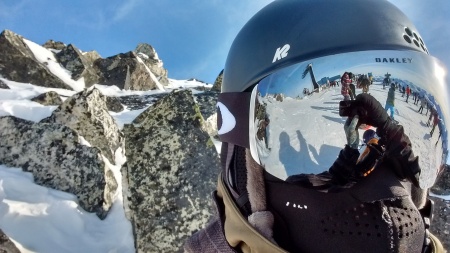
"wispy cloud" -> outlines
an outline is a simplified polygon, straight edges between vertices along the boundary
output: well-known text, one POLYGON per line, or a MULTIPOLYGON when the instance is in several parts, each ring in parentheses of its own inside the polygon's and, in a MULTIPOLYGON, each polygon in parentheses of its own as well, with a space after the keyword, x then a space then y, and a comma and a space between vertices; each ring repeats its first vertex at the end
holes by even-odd
POLYGON ((79 13, 78 15, 67 15, 65 19, 64 20, 65 24, 70 27, 75 27, 85 29, 100 31, 106 28, 111 25, 111 21, 107 19, 105 13, 102 11, 95 11, 91 10, 91 11, 83 13, 79 13))
POLYGON ((128 0, 121 3, 121 4, 118 8, 114 10, 113 18, 112 19, 114 22, 119 21, 131 14, 143 1, 141 0, 128 0))
MULTIPOLYGON (((80 27, 87 29, 101 31, 110 28, 119 22, 121 22, 125 19, 132 16, 135 11, 146 1, 142 0, 130 0, 122 1, 124 0, 116 1, 116 0, 110 2, 106 7, 101 5, 86 5, 85 7, 83 12, 77 12, 67 13, 63 14, 67 16, 63 19, 68 25, 80 27)), ((83 2, 81 6, 85 5, 83 2)))
POLYGON ((30 1, 31 0, 23 0, 19 1, 0 1, 0 18, 9 18, 14 17, 21 13, 21 12, 27 5, 30 1))

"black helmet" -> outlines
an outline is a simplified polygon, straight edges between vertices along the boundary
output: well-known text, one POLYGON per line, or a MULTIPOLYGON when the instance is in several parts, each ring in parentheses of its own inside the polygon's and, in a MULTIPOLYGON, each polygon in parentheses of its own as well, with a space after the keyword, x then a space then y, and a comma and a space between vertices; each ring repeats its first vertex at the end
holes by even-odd
MULTIPOLYGON (((250 93, 255 85, 264 80, 266 84, 259 89, 256 95, 276 95, 276 100, 281 101, 291 97, 298 100, 327 88, 326 81, 341 80, 343 73, 352 73, 358 75, 370 73, 381 81, 386 76, 393 81, 402 83, 420 91, 431 95, 446 124, 450 124, 450 104, 448 99, 449 89, 444 80, 445 67, 436 59, 430 56, 424 42, 416 28, 411 22, 396 6, 385 0, 342 0, 338 1, 318 0, 278 0, 269 4, 252 17, 243 27, 232 44, 226 61, 218 106, 219 110, 218 125, 220 139, 224 142, 251 149, 253 154, 257 153, 252 141, 251 131, 257 132, 255 126, 249 125, 249 114, 266 114, 261 111, 255 112, 251 110, 250 93), (270 78, 287 78, 287 76, 299 78, 283 82, 299 83, 306 80, 310 84, 300 84, 302 95, 291 91, 280 91, 270 78)), ((341 91, 344 100, 353 98, 359 91, 343 83, 341 91)), ((430 171, 439 171, 435 168, 447 162, 448 155, 444 155, 439 158, 430 158, 435 160, 430 171)), ((447 140, 445 136, 435 153, 447 153, 447 140)), ((313 108, 328 108, 331 101, 323 107, 319 104, 309 106, 313 108)), ((305 122, 298 121, 298 125, 302 127, 302 133, 307 127, 305 122)), ((435 175, 430 177, 428 188, 434 181, 435 175)), ((371 86, 374 91, 378 84, 375 80, 371 86)), ((323 118, 330 120, 332 115, 324 115, 323 118)), ((378 98, 383 105, 386 98, 378 98)), ((268 115, 258 115, 263 120, 268 115)), ((421 162, 428 161, 422 155, 421 162)), ((355 81, 350 76, 349 84, 355 81)), ((260 129, 259 138, 263 137, 260 129)), ((406 125, 412 125, 407 122, 402 122, 406 125)))
POLYGON ((373 129, 369 129, 365 131, 363 135, 363 142, 366 144, 371 140, 374 138, 377 138, 376 133, 373 129))
POLYGON ((385 0, 342 0, 338 1, 320 0, 313 1, 305 0, 283 0, 272 2, 260 11, 249 20, 237 35, 229 51, 225 66, 222 87, 222 92, 241 92, 255 84, 264 77, 280 68, 302 61, 323 56, 348 52, 370 50, 411 50, 428 53, 426 46, 416 28, 410 21, 396 6, 385 0))
MULTIPOLYGON (((276 0, 261 10, 248 21, 237 35, 229 51, 223 74, 222 89, 218 99, 218 134, 223 144, 221 155, 224 169, 223 178, 244 216, 255 212, 248 202, 251 192, 247 192, 249 185, 246 171, 253 171, 256 166, 263 167, 268 209, 275 213, 275 240, 288 250, 313 252, 324 251, 356 251, 365 249, 415 252, 422 249, 424 226, 417 206, 411 203, 407 187, 402 187, 394 175, 383 186, 399 184, 398 192, 379 191, 377 180, 388 180, 384 173, 392 175, 393 171, 378 170, 373 161, 382 161, 385 149, 383 142, 369 153, 373 160, 370 167, 357 166, 368 178, 339 190, 326 188, 336 194, 322 195, 322 191, 329 182, 341 184, 333 175, 323 184, 319 183, 330 174, 337 157, 351 160, 353 165, 357 163, 359 152, 349 144, 359 144, 360 120, 369 118, 364 109, 357 111, 359 91, 351 77, 343 77, 343 73, 352 73, 356 76, 370 74, 373 78, 369 95, 361 97, 378 101, 368 103, 369 107, 377 108, 392 128, 398 127, 410 136, 409 154, 413 159, 401 162, 414 163, 414 176, 420 173, 419 185, 426 190, 433 184, 439 171, 448 160, 448 138, 446 130, 450 120, 449 86, 445 84, 445 67, 429 53, 417 29, 397 7, 385 0, 276 0), (440 135, 430 133, 417 111, 411 110, 408 103, 381 88, 385 77, 404 86, 408 85, 429 98, 443 122, 440 135), (393 221, 393 231, 385 227, 377 231, 380 225, 386 226, 383 209, 393 221), (361 233, 361 222, 347 222, 366 217, 364 225, 368 229, 361 233), (353 235, 364 233, 370 240, 353 240, 353 235), (411 230, 403 231, 405 225, 395 221, 404 219, 411 230), (327 85, 335 80, 341 80, 341 86, 327 85), (391 113, 391 118, 383 114, 384 105, 391 113), (404 217, 396 216, 403 209, 408 211, 404 217), (325 236, 328 244, 317 243, 325 236), (392 235, 394 229, 393 241, 387 241, 392 235), (346 236, 346 245, 340 236, 346 236)), ((353 180, 351 168, 337 162, 344 168, 345 178, 353 180)), ((396 171, 404 178, 403 171, 396 171)))

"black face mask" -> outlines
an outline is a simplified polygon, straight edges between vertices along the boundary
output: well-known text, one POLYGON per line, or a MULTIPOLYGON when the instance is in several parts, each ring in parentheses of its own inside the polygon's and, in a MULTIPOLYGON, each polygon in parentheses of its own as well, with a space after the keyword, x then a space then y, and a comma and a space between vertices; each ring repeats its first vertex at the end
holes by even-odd
POLYGON ((410 192, 404 182, 400 182, 392 172, 387 168, 381 166, 368 177, 360 181, 351 187, 332 192, 324 192, 324 189, 331 189, 328 184, 328 178, 315 177, 308 183, 304 183, 308 180, 301 180, 296 183, 290 183, 278 179, 265 172, 266 191, 268 208, 275 216, 274 238, 280 246, 291 252, 421 252, 425 236, 425 230, 423 220, 417 208, 412 201, 410 192))

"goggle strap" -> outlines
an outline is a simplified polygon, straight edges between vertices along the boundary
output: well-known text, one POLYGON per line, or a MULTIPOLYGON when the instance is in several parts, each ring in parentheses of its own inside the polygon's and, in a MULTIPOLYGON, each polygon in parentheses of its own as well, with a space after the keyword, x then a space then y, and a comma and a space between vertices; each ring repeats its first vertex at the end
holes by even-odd
POLYGON ((219 94, 217 108, 217 123, 219 139, 223 142, 231 143, 246 148, 250 148, 249 139, 249 113, 251 92, 230 92, 228 93, 223 93, 219 94))

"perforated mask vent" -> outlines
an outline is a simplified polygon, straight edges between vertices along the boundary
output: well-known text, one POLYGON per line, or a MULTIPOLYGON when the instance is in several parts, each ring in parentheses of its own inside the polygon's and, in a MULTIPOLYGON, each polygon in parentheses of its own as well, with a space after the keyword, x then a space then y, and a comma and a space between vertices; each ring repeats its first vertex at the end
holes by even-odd
POLYGON ((347 238, 342 240, 350 240, 352 239, 347 237, 360 237, 358 238, 370 237, 387 238, 386 230, 386 223, 380 218, 382 217, 380 205, 377 201, 374 203, 367 203, 356 206, 337 212, 322 219, 321 222, 323 232, 329 235, 346 237, 347 238))
POLYGON ((389 214, 393 223, 393 228, 397 230, 395 234, 397 234, 397 239, 401 240, 414 237, 418 233, 423 234, 423 227, 422 218, 418 210, 413 207, 408 207, 402 204, 398 201, 394 201, 392 202, 387 202, 385 203, 388 209, 389 214))
MULTIPOLYGON (((422 218, 418 210, 410 200, 406 199, 396 199, 392 200, 384 200, 371 203, 365 203, 332 213, 321 219, 321 228, 325 238, 334 238, 340 241, 353 242, 357 243, 361 241, 380 242, 379 247, 389 247, 384 249, 393 252, 415 252, 422 247, 424 236, 424 226, 422 218)), ((385 252, 380 248, 380 252, 385 252)))
POLYGON ((420 48, 425 52, 428 54, 430 54, 429 53, 421 37, 414 31, 407 27, 405 27, 403 37, 405 41, 409 44, 413 44, 412 43, 417 47, 420 48))

